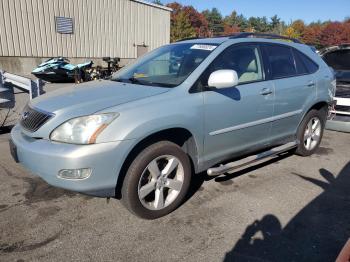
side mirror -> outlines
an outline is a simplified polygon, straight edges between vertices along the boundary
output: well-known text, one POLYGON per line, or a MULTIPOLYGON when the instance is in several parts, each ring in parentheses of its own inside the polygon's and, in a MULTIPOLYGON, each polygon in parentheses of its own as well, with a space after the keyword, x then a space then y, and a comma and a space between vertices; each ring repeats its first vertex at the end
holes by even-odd
POLYGON ((225 88, 233 87, 237 85, 238 85, 238 76, 236 71, 234 70, 218 70, 210 74, 210 76, 208 82, 208 86, 210 87, 214 87, 218 89, 225 88))

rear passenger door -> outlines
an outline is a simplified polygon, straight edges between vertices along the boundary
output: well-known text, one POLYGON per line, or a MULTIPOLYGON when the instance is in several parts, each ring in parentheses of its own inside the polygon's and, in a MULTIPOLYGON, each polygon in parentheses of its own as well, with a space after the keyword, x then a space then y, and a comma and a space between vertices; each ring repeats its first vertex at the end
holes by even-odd
POLYGON ((271 139, 280 139, 288 137, 292 138, 295 134, 302 117, 303 112, 309 103, 316 98, 316 83, 314 77, 303 60, 306 56, 293 48, 286 45, 272 44, 264 44, 263 48, 264 58, 269 67, 268 72, 268 77, 273 83, 275 88, 274 119, 272 123, 271 134, 271 139))

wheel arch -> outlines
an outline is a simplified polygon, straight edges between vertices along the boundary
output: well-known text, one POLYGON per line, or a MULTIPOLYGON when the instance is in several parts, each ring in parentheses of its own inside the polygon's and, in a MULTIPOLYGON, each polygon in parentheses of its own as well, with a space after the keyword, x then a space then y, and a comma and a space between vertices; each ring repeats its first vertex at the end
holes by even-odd
POLYGON ((305 117, 310 111, 315 109, 317 110, 321 110, 323 107, 328 113, 328 109, 329 103, 323 100, 317 102, 312 104, 308 109, 303 112, 303 115, 299 123, 298 128, 305 117))
POLYGON ((315 109, 318 110, 322 110, 320 109, 325 108, 326 112, 328 112, 328 109, 329 103, 323 100, 317 102, 312 104, 308 109, 303 112, 302 116, 299 121, 296 131, 297 133, 303 120, 310 111, 315 109))
POLYGON ((169 128, 157 131, 150 134, 137 142, 130 152, 128 154, 120 170, 116 185, 115 196, 117 199, 121 199, 121 191, 124 179, 130 165, 134 159, 143 149, 152 144, 164 140, 172 142, 180 146, 189 157, 193 171, 197 173, 198 167, 198 146, 195 139, 193 135, 188 129, 180 127, 174 128, 169 128))
POLYGON ((325 101, 319 101, 309 108, 309 109, 306 113, 312 110, 312 109, 321 110, 323 108, 328 109, 328 105, 330 105, 325 101))

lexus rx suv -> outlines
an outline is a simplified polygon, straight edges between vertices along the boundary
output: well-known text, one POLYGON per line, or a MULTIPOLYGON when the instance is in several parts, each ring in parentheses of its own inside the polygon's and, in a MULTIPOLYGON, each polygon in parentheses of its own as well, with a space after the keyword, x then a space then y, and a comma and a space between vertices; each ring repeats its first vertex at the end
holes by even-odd
POLYGON ((333 103, 335 88, 334 73, 310 47, 293 40, 277 36, 242 33, 231 36, 201 39, 190 39, 163 46, 147 54, 115 74, 111 80, 95 81, 60 89, 41 96, 31 101, 23 112, 21 121, 12 129, 10 146, 13 157, 29 170, 54 186, 95 196, 119 198, 133 214, 146 219, 154 219, 170 213, 183 202, 190 186, 191 177, 205 174, 214 175, 223 174, 233 169, 258 159, 292 149, 301 156, 308 156, 315 152, 321 141, 329 106, 333 103))

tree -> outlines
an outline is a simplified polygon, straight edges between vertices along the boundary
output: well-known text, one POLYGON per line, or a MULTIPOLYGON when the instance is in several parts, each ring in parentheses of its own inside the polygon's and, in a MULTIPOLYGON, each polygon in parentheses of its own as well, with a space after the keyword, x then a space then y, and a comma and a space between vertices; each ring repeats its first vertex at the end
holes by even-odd
POLYGON ((280 17, 279 19, 277 15, 275 15, 269 19, 271 19, 271 27, 272 29, 276 28, 280 25, 281 21, 280 17))
POLYGON ((317 23, 310 25, 305 28, 304 33, 301 39, 305 44, 312 45, 316 47, 317 48, 321 48, 322 46, 320 41, 320 37, 323 29, 323 26, 320 24, 317 23))
POLYGON ((305 23, 301 20, 297 20, 293 22, 284 30, 283 35, 288 37, 291 38, 300 39, 303 37, 306 27, 305 23))
POLYGON ((152 3, 159 5, 163 5, 163 3, 159 0, 154 0, 152 3))
POLYGON ((291 38, 299 39, 300 38, 300 34, 291 26, 290 26, 286 28, 283 34, 285 36, 291 38))
POLYGON ((252 32, 260 32, 264 33, 265 32, 269 32, 270 30, 270 26, 268 22, 266 17, 250 17, 248 20, 248 26, 252 32))
POLYGON ((182 9, 182 5, 176 2, 173 2, 166 5, 166 6, 172 9, 173 11, 171 13, 171 21, 173 21, 178 14, 182 9))
MULTIPOLYGON (((238 32, 255 32, 280 34, 291 38, 295 38, 299 39, 305 43, 320 48, 331 45, 337 45, 343 43, 350 43, 350 17, 346 18, 343 22, 319 21, 313 22, 309 24, 305 24, 303 20, 296 20, 288 25, 276 15, 273 16, 269 19, 265 17, 251 17, 248 19, 242 14, 238 15, 236 11, 232 11, 231 14, 223 18, 218 9, 214 8, 210 10, 206 10, 201 13, 196 10, 193 6, 183 6, 177 2, 173 2, 166 5, 174 10, 171 14, 171 41, 175 41, 187 37, 208 37, 218 35, 229 35, 238 32)), ((155 0, 154 3, 161 4, 161 1, 155 0)))
POLYGON ((320 43, 323 47, 324 46, 338 45, 342 43, 350 42, 350 31, 349 27, 350 25, 347 23, 334 22, 327 24, 323 29, 320 35, 320 43))
POLYGON ((227 26, 225 27, 230 26, 235 28, 239 28, 241 31, 245 31, 248 27, 247 19, 241 14, 242 15, 238 15, 236 11, 233 11, 230 15, 225 17, 224 20, 224 24, 227 26))
POLYGON ((271 22, 270 25, 270 29, 271 33, 278 34, 282 34, 285 29, 285 23, 276 15, 274 15, 274 16, 270 18, 271 22))
POLYGON ((235 33, 240 32, 240 28, 239 27, 234 25, 235 26, 230 25, 226 23, 224 23, 224 30, 223 35, 231 35, 235 33))
POLYGON ((292 28, 293 26, 294 31, 300 36, 298 37, 302 37, 306 28, 306 26, 304 22, 305 21, 299 20, 294 21, 291 25, 292 28))
POLYGON ((198 12, 194 7, 190 6, 184 6, 182 9, 186 14, 192 27, 195 29, 197 38, 198 37, 209 37, 209 31, 208 22, 204 15, 198 12))
POLYGON ((174 42, 185 38, 194 37, 196 36, 196 32, 190 23, 188 17, 184 11, 180 11, 174 19, 171 30, 171 41, 174 42))
POLYGON ((212 10, 206 10, 202 12, 202 13, 207 20, 208 22, 209 29, 211 33, 211 35, 220 35, 224 32, 224 28, 222 16, 220 12, 219 12, 217 8, 213 8, 212 10))

